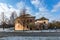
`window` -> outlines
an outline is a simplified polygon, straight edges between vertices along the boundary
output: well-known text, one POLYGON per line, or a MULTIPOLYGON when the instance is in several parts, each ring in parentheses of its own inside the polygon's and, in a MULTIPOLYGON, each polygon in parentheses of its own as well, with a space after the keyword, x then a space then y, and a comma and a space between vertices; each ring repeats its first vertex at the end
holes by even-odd
POLYGON ((29 20, 26 21, 29 22, 29 20))
POLYGON ((27 27, 28 29, 28 24, 27 27))
POLYGON ((32 20, 29 21, 32 22, 32 20))

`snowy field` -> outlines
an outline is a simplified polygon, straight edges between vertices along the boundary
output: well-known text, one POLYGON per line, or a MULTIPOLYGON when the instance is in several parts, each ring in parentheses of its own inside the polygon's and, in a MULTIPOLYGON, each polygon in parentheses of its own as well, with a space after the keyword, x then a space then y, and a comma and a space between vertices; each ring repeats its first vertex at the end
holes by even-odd
POLYGON ((13 28, 4 28, 4 31, 3 28, 0 28, 0 32, 12 32, 15 31, 11 29, 13 28))
POLYGON ((0 38, 0 40, 60 40, 60 37, 29 37, 31 36, 27 37, 18 36, 20 37, 17 36, 15 37, 6 37, 0 38))
MULTIPOLYGON (((50 30, 35 30, 23 31, 26 32, 60 32, 60 29, 53 30, 49 29, 50 30)), ((14 32, 13 28, 5 28, 3 31, 3 28, 0 28, 0 32, 14 32)), ((17 32, 24 32, 22 31, 14 31, 17 32)))
MULTIPOLYGON (((60 40, 60 37, 40 37, 34 36, 36 37, 30 36, 24 36, 26 37, 22 36, 14 36, 16 37, 10 36, 12 37, 1 37, 0 40, 60 40)), ((60 32, 60 29, 55 29, 57 30, 39 30, 27 31, 23 31, 26 32, 60 32)), ((3 28, 0 28, 0 32, 3 32, 1 31, 6 32, 13 32, 15 31, 10 28, 5 28, 3 31, 3 28)), ((20 32, 22 31, 18 31, 16 32, 20 32)))

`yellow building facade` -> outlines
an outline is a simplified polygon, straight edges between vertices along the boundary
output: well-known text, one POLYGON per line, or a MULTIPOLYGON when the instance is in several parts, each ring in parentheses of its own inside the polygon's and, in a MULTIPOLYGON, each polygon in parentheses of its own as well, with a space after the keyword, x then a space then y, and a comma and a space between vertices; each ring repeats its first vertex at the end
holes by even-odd
POLYGON ((48 25, 49 21, 47 18, 43 17, 39 19, 38 18, 35 22, 35 25, 37 25, 38 29, 43 29, 43 26, 44 24, 47 25, 46 29, 48 29, 48 25))
POLYGON ((49 22, 49 20, 47 18, 43 17, 41 18, 36 20, 35 23, 44 23, 44 21, 47 25, 49 22))
POLYGON ((15 30, 30 30, 28 23, 29 24, 30 23, 34 23, 35 21, 35 17, 30 15, 31 14, 23 14, 25 15, 21 15, 21 16, 16 18, 15 21, 15 30))

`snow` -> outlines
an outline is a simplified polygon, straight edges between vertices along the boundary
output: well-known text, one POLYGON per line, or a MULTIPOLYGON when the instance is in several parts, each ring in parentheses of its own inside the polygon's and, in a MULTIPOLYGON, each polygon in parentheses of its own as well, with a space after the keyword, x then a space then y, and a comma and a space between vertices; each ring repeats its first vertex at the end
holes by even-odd
POLYGON ((0 40, 60 40, 60 37, 34 37, 28 36, 29 37, 25 36, 27 37, 18 36, 20 37, 16 36, 14 37, 6 37, 0 38, 0 40))
MULTIPOLYGON (((55 29, 57 30, 33 30, 23 31, 26 32, 60 32, 60 29, 55 29)), ((12 28, 4 28, 4 31, 3 28, 0 28, 0 32, 14 32, 14 29, 12 28)), ((24 32, 22 31, 15 31, 18 32, 24 32)))
POLYGON ((4 31, 3 28, 0 28, 0 32, 13 32, 15 30, 11 30, 10 28, 4 28, 4 31))
MULTIPOLYGON (((43 37, 31 36, 33 37, 29 36, 11 36, 13 37, 10 36, 8 37, 4 37, 0 38, 0 40, 60 40, 60 37, 43 37)), ((23 31, 26 32, 60 32, 60 29, 55 29, 57 30, 36 30, 30 31, 32 30, 28 31, 23 31)), ((14 32, 14 30, 10 28, 5 28, 3 31, 3 28, 0 28, 0 32, 3 32, 1 31, 6 32, 14 32)))

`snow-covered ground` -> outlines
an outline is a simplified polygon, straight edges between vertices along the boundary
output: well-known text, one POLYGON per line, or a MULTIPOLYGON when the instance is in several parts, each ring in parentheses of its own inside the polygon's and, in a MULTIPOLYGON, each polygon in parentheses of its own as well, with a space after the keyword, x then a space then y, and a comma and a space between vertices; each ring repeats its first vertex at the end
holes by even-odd
MULTIPOLYGON (((4 37, 0 38, 0 40, 60 40, 60 37, 41 37, 33 36, 35 37, 31 36, 33 37, 29 36, 24 36, 26 37, 22 36, 18 36, 12 37, 14 36, 10 37, 4 37)), ((23 31, 26 32, 60 32, 60 29, 55 29, 57 30, 39 30, 27 31, 23 31)), ((3 28, 0 28, 0 32, 4 31, 5 32, 12 32, 15 31, 11 29, 13 28, 5 28, 3 31, 3 28)))
POLYGON ((6 37, 0 38, 0 40, 60 40, 60 37, 29 37, 31 36, 26 37, 18 36, 20 37, 16 36, 14 37, 6 37))
POLYGON ((60 32, 60 29, 56 29, 58 30, 34 30, 30 31, 32 30, 28 31, 24 31, 27 32, 60 32))
MULTIPOLYGON (((55 29, 57 30, 35 30, 23 31, 26 32, 60 32, 60 29, 55 29)), ((14 32, 14 29, 12 28, 5 28, 3 31, 3 28, 0 28, 0 32, 14 32)), ((18 32, 24 32, 22 31, 15 31, 18 32)))
POLYGON ((2 29, 4 28, 0 28, 0 32, 12 32, 15 31, 11 29, 13 28, 6 28, 2 29))

